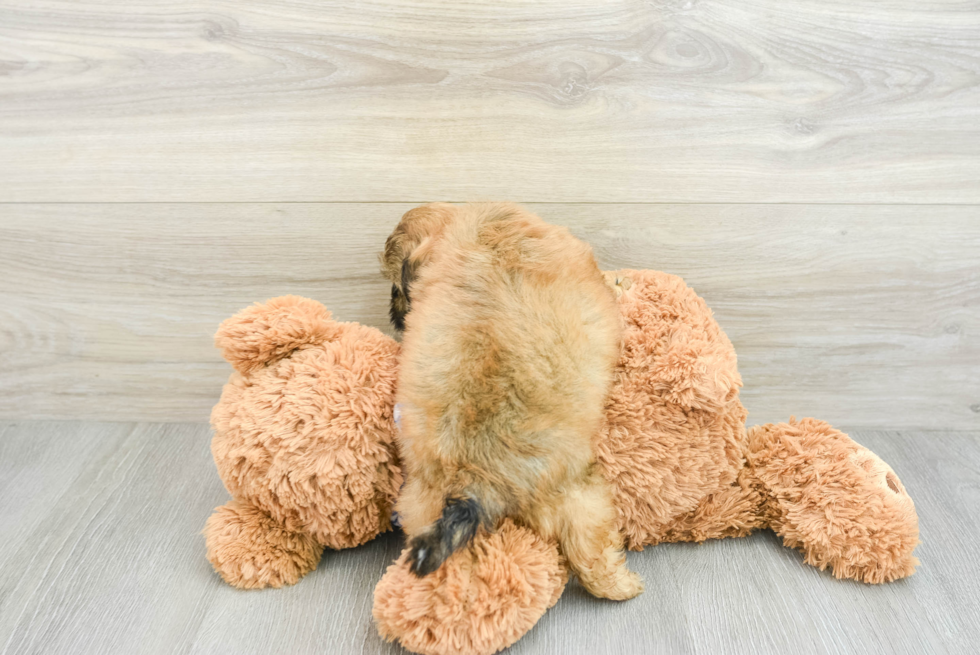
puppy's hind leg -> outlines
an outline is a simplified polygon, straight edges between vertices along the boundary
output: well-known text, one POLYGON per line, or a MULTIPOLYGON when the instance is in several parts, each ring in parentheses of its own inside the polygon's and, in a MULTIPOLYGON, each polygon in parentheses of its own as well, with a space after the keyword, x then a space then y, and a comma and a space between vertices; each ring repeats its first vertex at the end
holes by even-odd
POLYGON ((587 591, 596 596, 616 600, 630 599, 642 593, 644 584, 640 576, 627 568, 623 546, 623 539, 616 526, 615 513, 607 483, 598 474, 592 473, 575 487, 569 490, 558 509, 559 537, 561 547, 571 568, 587 591))

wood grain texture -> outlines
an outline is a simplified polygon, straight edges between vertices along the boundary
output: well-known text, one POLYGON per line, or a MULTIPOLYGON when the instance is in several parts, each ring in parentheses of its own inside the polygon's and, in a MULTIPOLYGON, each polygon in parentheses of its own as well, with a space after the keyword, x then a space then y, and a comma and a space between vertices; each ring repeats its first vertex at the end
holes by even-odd
MULTIPOLYGON (((0 423, 0 609, 0 654, 69 653, 80 655, 297 653, 406 653, 400 647, 380 641, 370 615, 374 585, 401 548, 401 534, 388 534, 359 549, 325 553, 320 567, 291 589, 240 592, 222 583, 206 561, 200 531, 212 508, 227 500, 210 459, 208 427, 190 424, 25 423, 0 423)), ((625 653, 879 653, 891 655, 927 653, 972 653, 980 636, 980 527, 974 509, 980 501, 980 433, 852 432, 852 436, 890 462, 916 502, 921 528, 920 569, 907 580, 877 587, 839 580, 802 564, 800 555, 783 547, 771 532, 735 540, 659 546, 629 555, 631 566, 645 576, 648 591, 631 602, 614 603, 591 598, 574 582, 535 628, 507 652, 618 655, 625 653)))
MULTIPOLYGON (((751 424, 808 415, 850 426, 970 429, 980 426, 980 219, 974 207, 734 205, 532 205, 547 221, 566 225, 593 245, 604 268, 654 268, 683 276, 706 300, 737 348, 751 424)), ((82 204, 78 205, 0 205, 0 416, 10 418, 205 421, 230 371, 210 340, 219 322, 249 304, 288 292, 317 298, 339 318, 387 329, 387 287, 378 273, 376 253, 408 204, 82 204)))
POLYGON ((656 0, 500 2, 245 0, 201 2, 11 0, 0 8, 0 201, 353 201, 506 198, 522 201, 979 203, 980 171, 980 4, 971 0, 797 0, 656 0))

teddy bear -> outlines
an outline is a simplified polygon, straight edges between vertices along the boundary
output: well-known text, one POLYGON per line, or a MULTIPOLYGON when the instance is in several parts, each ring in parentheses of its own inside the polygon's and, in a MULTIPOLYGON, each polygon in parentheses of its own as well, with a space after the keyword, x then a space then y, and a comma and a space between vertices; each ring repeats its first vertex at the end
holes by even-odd
MULTIPOLYGON (((879 584, 910 575, 918 563, 912 553, 919 540, 914 504, 894 471, 876 455, 822 421, 810 418, 746 428, 734 348, 703 300, 678 277, 654 271, 623 270, 606 274, 617 295, 624 328, 621 355, 601 426, 593 440, 596 462, 612 489, 626 546, 636 551, 659 543, 743 536, 767 527, 781 536, 785 545, 802 551, 805 563, 832 571, 835 576, 879 584)), ((215 343, 235 369, 212 413, 212 451, 220 475, 233 500, 215 511, 204 528, 208 557, 217 572, 231 585, 244 588, 276 587, 294 583, 315 568, 323 550, 357 546, 391 528, 392 510, 403 479, 398 462, 395 399, 399 345, 375 328, 333 321, 322 304, 288 295, 247 309, 221 324, 215 343)), ((488 655, 514 643, 558 600, 569 578, 558 544, 509 519, 453 555, 438 571, 421 578, 409 572, 406 549, 385 573, 375 589, 373 613, 380 635, 418 653, 488 655)))

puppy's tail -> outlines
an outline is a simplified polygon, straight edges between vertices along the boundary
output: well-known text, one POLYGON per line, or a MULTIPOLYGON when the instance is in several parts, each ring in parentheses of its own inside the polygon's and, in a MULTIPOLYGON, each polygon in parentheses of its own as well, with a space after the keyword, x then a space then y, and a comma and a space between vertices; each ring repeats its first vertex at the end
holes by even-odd
POLYGON ((447 498, 440 518, 419 535, 411 539, 409 559, 410 569, 417 577, 423 577, 438 569, 453 552, 466 545, 472 540, 481 524, 486 522, 486 515, 479 501, 473 498, 447 498))

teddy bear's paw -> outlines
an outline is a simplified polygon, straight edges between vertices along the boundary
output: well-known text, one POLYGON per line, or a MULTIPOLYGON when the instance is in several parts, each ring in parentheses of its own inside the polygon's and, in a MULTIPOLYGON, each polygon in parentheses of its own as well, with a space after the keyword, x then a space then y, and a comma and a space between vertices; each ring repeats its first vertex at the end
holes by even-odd
POLYGON ((490 655, 512 644, 525 634, 558 599, 567 581, 567 571, 555 543, 546 541, 534 532, 506 520, 495 533, 480 532, 469 547, 457 551, 437 571, 420 578, 410 572, 406 549, 395 563, 391 565, 375 589, 373 613, 380 635, 389 640, 397 640, 408 650, 425 655, 490 655))
POLYGON ((239 588, 253 589, 291 585, 316 568, 323 549, 309 534, 288 530, 253 505, 234 500, 217 509, 208 520, 204 530, 208 558, 214 568, 228 584, 239 588))

